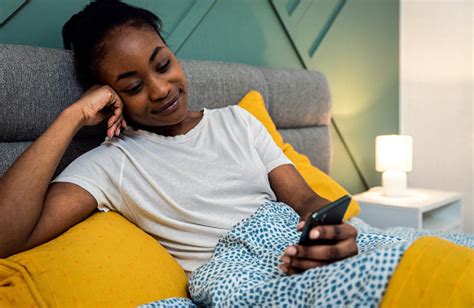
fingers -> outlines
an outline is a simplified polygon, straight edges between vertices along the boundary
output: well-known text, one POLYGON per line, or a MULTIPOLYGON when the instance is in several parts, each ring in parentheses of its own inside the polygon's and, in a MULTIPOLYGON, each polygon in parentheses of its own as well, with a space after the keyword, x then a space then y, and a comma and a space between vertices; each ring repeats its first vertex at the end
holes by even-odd
POLYGON ((121 115, 117 115, 113 114, 115 115, 110 116, 108 120, 107 121, 107 125, 108 129, 115 125, 118 121, 122 119, 121 115))
POLYGON ((122 116, 123 115, 115 116, 116 115, 109 117, 108 123, 107 136, 111 137, 115 136, 113 135, 119 136, 121 128, 123 127, 124 120, 122 116))
POLYGON ((296 225, 297 231, 302 231, 304 227, 305 223, 306 222, 303 221, 299 222, 297 226, 296 225))
POLYGON ((349 240, 342 241, 335 245, 294 246, 288 247, 281 259, 282 264, 279 265, 279 268, 288 275, 299 273, 308 269, 316 267, 320 267, 358 254, 358 249, 354 240, 348 239, 349 240))
MULTIPOLYGON (((83 94, 79 100, 75 102, 76 108, 81 113, 82 119, 82 124, 89 126, 95 125, 103 121, 104 119, 108 119, 108 128, 107 132, 108 136, 112 136, 117 133, 117 126, 112 131, 112 126, 119 120, 123 112, 124 107, 120 97, 110 86, 105 85, 94 85, 83 94)), ((123 122, 119 122, 119 126, 121 126, 123 122)))
POLYGON ((357 245, 354 239, 349 239, 341 241, 334 245, 324 245, 302 246, 301 245, 291 246, 289 247, 294 247, 294 249, 287 249, 286 254, 291 257, 296 258, 308 259, 317 261, 326 262, 332 262, 344 259, 351 256, 356 255, 358 251, 357 245))
MULTIPOLYGON (((310 239, 323 239, 338 240, 342 240, 350 238, 353 238, 357 236, 357 231, 351 224, 343 223, 339 225, 323 225, 315 227, 311 230, 309 235, 310 239)), ((297 231, 302 231, 305 225, 305 221, 301 221, 297 226, 297 231)))
POLYGON ((292 269, 298 271, 303 271, 312 268, 316 267, 320 267, 328 264, 328 262, 309 259, 298 258, 298 257, 291 258, 288 256, 284 255, 281 259, 282 263, 280 267, 283 271, 292 269))
POLYGON ((122 114, 118 115, 114 115, 109 118, 107 123, 108 127, 107 132, 107 136, 111 137, 115 136, 113 135, 119 136, 122 128, 126 128, 128 126, 125 119, 124 119, 122 114))
POLYGON ((310 239, 320 239, 339 240, 343 240, 351 238, 355 238, 357 235, 357 231, 352 225, 344 223, 337 225, 324 225, 318 226, 312 229, 310 233, 310 239))
POLYGON ((108 129, 107 130, 107 136, 111 137, 115 135, 115 136, 119 136, 122 127, 127 127, 126 121, 124 119, 122 114, 123 112, 123 104, 120 98, 113 90, 113 89, 107 86, 110 92, 110 97, 107 106, 113 108, 113 114, 109 118, 107 122, 108 129))
POLYGON ((280 264, 279 266, 280 270, 287 274, 287 275, 291 275, 300 273, 304 271, 304 270, 298 268, 292 267, 288 265, 284 264, 280 264))
MULTIPOLYGON (((281 258, 282 264, 280 264, 280 269, 289 275, 301 272, 310 268, 322 266, 327 264, 353 256, 358 254, 358 249, 356 241, 357 231, 354 227, 346 223, 338 225, 333 225, 317 226, 311 230, 310 237, 314 239, 329 240, 335 240, 337 244, 319 244, 307 246, 299 245, 294 245, 287 247, 284 254, 281 258)), ((299 223, 297 226, 298 229, 303 228, 304 223, 299 223)))
POLYGON ((114 109, 114 114, 116 114, 116 112, 121 113, 122 113, 123 106, 123 102, 122 102, 120 97, 111 87, 107 86, 106 86, 109 91, 110 95, 109 101, 108 101, 107 105, 113 107, 114 109))
POLYGON ((126 121, 123 117, 123 115, 119 115, 118 117, 114 116, 109 118, 108 123, 108 127, 107 134, 110 138, 114 135, 119 136, 122 128, 127 128, 128 126, 126 121))
POLYGON ((96 84, 92 86, 88 89, 88 90, 84 92, 84 95, 86 95, 102 87, 101 85, 96 84))

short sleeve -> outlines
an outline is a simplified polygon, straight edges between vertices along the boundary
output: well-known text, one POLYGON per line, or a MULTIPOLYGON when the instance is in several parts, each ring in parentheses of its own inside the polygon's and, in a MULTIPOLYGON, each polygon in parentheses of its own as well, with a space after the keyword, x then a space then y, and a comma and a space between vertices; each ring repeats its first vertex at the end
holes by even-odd
POLYGON ((269 173, 275 168, 281 165, 288 164, 294 165, 287 157, 283 152, 277 145, 263 124, 255 117, 250 113, 242 108, 237 107, 240 113, 244 119, 247 123, 253 138, 255 146, 260 157, 265 166, 267 173, 269 173))
POLYGON ((68 165, 52 182, 66 182, 76 184, 90 193, 97 201, 97 208, 101 211, 107 212, 111 210, 120 212, 120 207, 122 203, 122 197, 120 191, 121 179, 123 172, 123 164, 125 156, 119 149, 109 144, 104 143, 100 146, 85 153, 68 165))

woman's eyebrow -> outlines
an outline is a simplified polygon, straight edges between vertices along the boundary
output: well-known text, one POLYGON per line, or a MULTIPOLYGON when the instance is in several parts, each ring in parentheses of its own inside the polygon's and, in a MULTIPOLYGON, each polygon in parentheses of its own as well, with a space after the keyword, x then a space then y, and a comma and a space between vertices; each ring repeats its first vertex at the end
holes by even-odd
POLYGON ((117 82, 122 79, 125 78, 132 76, 138 73, 135 71, 130 71, 128 72, 122 73, 117 77, 116 82, 117 82))
POLYGON ((163 47, 156 47, 153 51, 149 59, 149 63, 152 63, 155 58, 160 51, 161 51, 163 47))
MULTIPOLYGON (((135 71, 131 71, 122 73, 117 77, 116 82, 124 78, 126 78, 134 75, 138 73, 135 71)), ((154 59, 155 59, 157 55, 163 48, 164 47, 156 47, 151 54, 149 59, 149 63, 152 63, 154 59)))

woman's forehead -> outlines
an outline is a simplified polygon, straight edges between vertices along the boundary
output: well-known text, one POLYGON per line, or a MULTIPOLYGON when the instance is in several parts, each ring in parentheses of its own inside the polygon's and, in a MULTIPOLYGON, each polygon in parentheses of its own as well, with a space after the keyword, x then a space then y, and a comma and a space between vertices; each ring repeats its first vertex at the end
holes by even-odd
POLYGON ((166 46, 157 33, 153 29, 142 27, 139 28, 130 26, 124 26, 110 32, 104 41, 107 54, 115 57, 124 56, 122 57, 141 56, 144 54, 149 53, 156 47, 166 47, 166 46))
POLYGON ((115 74, 119 71, 137 66, 146 65, 149 61, 154 52, 156 56, 168 49, 157 33, 153 29, 142 27, 140 28, 129 26, 127 27, 122 27, 112 31, 104 40, 105 54, 101 62, 102 69, 103 69, 109 73, 115 74))

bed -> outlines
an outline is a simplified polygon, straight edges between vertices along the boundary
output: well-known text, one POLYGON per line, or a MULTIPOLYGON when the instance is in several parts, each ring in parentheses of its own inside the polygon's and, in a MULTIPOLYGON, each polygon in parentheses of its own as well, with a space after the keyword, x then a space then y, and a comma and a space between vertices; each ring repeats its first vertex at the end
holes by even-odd
MULTIPOLYGON (((277 305, 327 306, 348 305, 388 306, 415 305, 421 306, 440 305, 473 306, 474 238, 469 235, 436 234, 448 240, 442 240, 421 231, 396 229, 387 231, 372 228, 356 217, 350 220, 359 230, 360 253, 372 252, 366 255, 373 267, 365 270, 368 274, 360 279, 349 276, 346 285, 327 285, 328 294, 313 283, 314 292, 299 302, 292 302, 302 294, 303 280, 281 280, 272 284, 267 283, 282 274, 267 265, 275 262, 282 247, 272 241, 256 243, 249 233, 232 231, 220 241, 213 263, 200 271, 190 283, 170 256, 149 237, 117 214, 97 213, 58 238, 31 250, 0 260, 0 307, 24 305, 59 307, 65 306, 118 305, 132 306, 149 303, 148 307, 158 307, 169 304, 226 306, 231 304, 248 306, 277 305), (224 283, 223 275, 230 274, 216 270, 232 262, 227 247, 236 239, 253 247, 266 247, 245 274, 263 272, 259 278, 249 278, 239 287, 231 288, 234 282, 224 283), (390 259, 385 253, 395 247, 399 250, 390 270, 382 271, 376 265, 390 259), (118 241, 101 239, 119 229, 130 235, 118 241), (127 245, 139 245, 142 252, 133 254, 127 245), (364 284, 379 277, 380 281, 363 290, 364 284), (270 256, 271 262, 263 265, 257 262, 265 256, 270 256), (341 289, 346 293, 345 300, 333 297, 341 294, 341 289), (131 267, 127 275, 121 266, 131 267), (116 263, 116 258, 129 263, 116 263), (192 295, 195 302, 185 299, 192 295), (207 282, 201 277, 213 277, 207 282), (110 269, 111 264, 120 268, 110 269), (211 280, 221 283, 209 284, 211 280), (154 302, 161 299, 168 301, 154 302)), ((322 73, 315 71, 253 67, 245 64, 182 60, 190 85, 189 105, 192 110, 221 107, 238 104, 245 94, 253 90, 260 94, 265 108, 285 142, 307 157, 309 163, 320 171, 323 178, 330 171, 332 147, 329 131, 331 100, 328 82, 322 73)), ((49 125, 62 110, 81 95, 83 91, 75 76, 71 52, 65 50, 13 45, 0 45, 0 175, 4 173, 12 163, 49 125)), ((279 243, 292 243, 298 236, 291 227, 296 223, 295 216, 285 204, 268 204, 247 220, 240 222, 240 226, 267 221, 273 214, 285 218, 284 223, 265 226, 284 234, 279 243)), ((75 158, 103 142, 105 126, 83 128, 73 140, 58 168, 56 174, 75 158)), ((336 273, 353 267, 350 262, 332 265, 336 273)), ((327 276, 318 276, 323 282, 327 276)))

